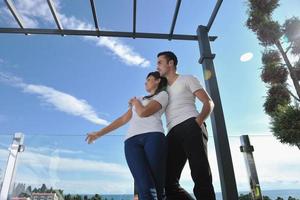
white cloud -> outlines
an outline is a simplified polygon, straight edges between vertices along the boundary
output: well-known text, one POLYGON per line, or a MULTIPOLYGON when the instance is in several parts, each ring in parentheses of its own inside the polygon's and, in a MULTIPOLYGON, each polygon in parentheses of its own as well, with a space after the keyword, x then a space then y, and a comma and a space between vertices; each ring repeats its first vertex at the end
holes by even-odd
POLYGON ((245 62, 250 61, 253 57, 253 53, 249 52, 247 53, 246 53, 242 55, 241 54, 240 60, 241 62, 245 62))
POLYGON ((61 92, 49 87, 41 85, 35 85, 29 84, 23 88, 25 92, 26 92, 39 95, 44 101, 54 106, 57 110, 71 114, 71 115, 80 116, 94 123, 98 124, 107 125, 108 123, 107 121, 99 118, 96 113, 93 109, 85 100, 79 99, 71 95, 61 92))
POLYGON ((138 65, 142 67, 148 67, 150 66, 150 62, 133 51, 130 47, 123 44, 119 41, 117 39, 113 39, 108 37, 101 37, 99 41, 98 39, 96 45, 99 46, 104 46, 110 49, 114 52, 115 55, 120 56, 118 57, 122 59, 122 61, 128 65, 138 65))
POLYGON ((53 88, 42 85, 26 84, 21 78, 13 76, 0 72, 0 81, 19 88, 23 89, 24 92, 37 95, 42 101, 51 105, 58 110, 75 116, 79 116, 87 120, 96 124, 107 125, 109 122, 105 120, 98 117, 96 111, 86 101, 82 99, 78 99, 71 95, 57 90, 53 88))
MULTIPOLYGON (((45 0, 34 0, 36 1, 28 0, 20 0, 16 2, 16 7, 23 19, 26 26, 27 27, 37 28, 41 23, 54 24, 54 20, 51 13, 48 5, 45 0)), ((105 47, 108 49, 123 62, 128 65, 132 65, 142 67, 142 68, 151 66, 149 61, 141 56, 130 47, 128 45, 124 44, 115 38, 105 37, 96 38, 98 37, 83 37, 93 42, 96 46, 105 47)), ((56 8, 59 14, 58 15, 64 28, 71 29, 80 29, 91 30, 95 28, 92 24, 84 22, 81 20, 73 16, 67 16, 61 12, 60 1, 56 0, 55 3, 56 8)), ((3 9, 7 15, 11 15, 7 9, 3 9)), ((9 22, 15 24, 13 25, 17 25, 16 22, 9 22)))
MULTIPOLYGON (((33 0, 35 1, 29 0, 18 0, 16 6, 18 10, 21 14, 23 16, 25 16, 30 20, 36 21, 38 26, 38 19, 40 20, 45 20, 49 22, 51 22, 53 19, 50 9, 48 5, 45 0, 33 0), (37 18, 37 19, 33 19, 33 18, 37 18)), ((59 7, 60 7, 60 5, 56 0, 56 6, 59 7)), ((26 24, 28 23, 26 22, 25 22, 26 24)))
MULTIPOLYGON (((103 46, 109 49, 125 63, 125 64, 130 65, 134 65, 143 67, 147 67, 151 64, 150 63, 149 61, 142 57, 137 53, 132 50, 132 48, 124 44, 117 39, 116 38, 104 37, 96 38, 98 37, 85 36, 84 38, 89 41, 93 41, 96 46, 103 46)), ((80 29, 91 30, 93 29, 93 25, 89 24, 77 19, 74 17, 68 17, 63 14, 60 14, 60 18, 62 22, 63 26, 69 29, 80 29)))
POLYGON ((7 8, 2 6, 1 8, 0 6, 0 20, 1 22, 5 22, 9 24, 17 26, 17 22, 15 21, 7 8))

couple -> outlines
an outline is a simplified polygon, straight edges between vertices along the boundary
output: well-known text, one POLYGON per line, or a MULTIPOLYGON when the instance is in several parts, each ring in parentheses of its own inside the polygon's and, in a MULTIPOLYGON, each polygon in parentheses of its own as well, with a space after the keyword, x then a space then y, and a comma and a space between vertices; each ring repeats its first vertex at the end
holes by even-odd
POLYGON ((195 77, 188 75, 180 75, 176 73, 177 62, 177 57, 172 51, 160 52, 157 56, 157 71, 149 73, 146 80, 145 87, 149 95, 142 98, 133 98, 128 102, 131 106, 125 114, 114 121, 109 125, 99 131, 88 134, 86 140, 91 143, 98 138, 116 129, 129 122, 129 129, 126 136, 125 145, 125 154, 127 162, 134 179, 138 192, 139 200, 184 200, 193 200, 194 198, 180 186, 179 181, 183 168, 187 160, 188 160, 191 171, 191 175, 195 185, 193 191, 197 200, 215 200, 215 195, 212 183, 212 179, 207 154, 207 132, 203 121, 208 117, 212 110, 214 105, 211 99, 199 82, 195 77), (165 112, 166 117, 168 133, 165 138, 161 117, 161 115, 165 112), (195 97, 203 103, 202 111, 198 112, 195 103, 195 97))

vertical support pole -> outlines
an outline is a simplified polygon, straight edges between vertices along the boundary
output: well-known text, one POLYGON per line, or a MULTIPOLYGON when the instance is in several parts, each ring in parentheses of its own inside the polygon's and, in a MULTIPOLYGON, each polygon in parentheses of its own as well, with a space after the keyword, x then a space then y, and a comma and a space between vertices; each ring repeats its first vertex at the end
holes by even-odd
POLYGON ((15 133, 13 140, 13 141, 9 150, 10 151, 9 155, 5 172, 1 190, 0 195, 0 200, 5 200, 9 199, 9 195, 13 181, 15 172, 16 165, 17 163, 18 153, 24 151, 23 140, 24 142, 24 135, 21 133, 15 133))
POLYGON ((248 175, 251 192, 253 199, 254 200, 263 200, 261 190, 259 183, 258 177, 254 160, 253 154, 254 148, 250 143, 249 136, 247 135, 244 135, 240 136, 241 145, 240 150, 243 153, 246 166, 248 175))
POLYGON ((238 200, 238 195, 235 178, 232 160, 225 122, 221 101, 213 62, 215 55, 211 53, 211 51, 208 34, 208 30, 206 26, 198 26, 197 33, 200 51, 201 56, 199 62, 202 65, 205 79, 206 88, 211 97, 214 102, 215 106, 213 111, 211 115, 211 120, 217 158, 218 167, 220 178, 222 193, 223 200, 238 200))

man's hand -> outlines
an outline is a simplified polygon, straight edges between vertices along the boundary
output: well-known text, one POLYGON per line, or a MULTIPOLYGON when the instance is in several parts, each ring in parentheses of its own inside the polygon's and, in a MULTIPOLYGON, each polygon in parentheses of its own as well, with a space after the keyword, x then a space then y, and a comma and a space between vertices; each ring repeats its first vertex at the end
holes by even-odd
POLYGON ((196 91, 195 90, 194 94, 202 103, 203 105, 202 110, 198 113, 200 114, 196 117, 196 121, 200 127, 204 123, 205 119, 209 116, 212 111, 214 107, 214 104, 211 98, 208 94, 204 89, 200 89, 196 91))
POLYGON ((199 117, 196 117, 195 122, 196 120, 196 122, 199 126, 200 128, 202 126, 203 122, 199 117))

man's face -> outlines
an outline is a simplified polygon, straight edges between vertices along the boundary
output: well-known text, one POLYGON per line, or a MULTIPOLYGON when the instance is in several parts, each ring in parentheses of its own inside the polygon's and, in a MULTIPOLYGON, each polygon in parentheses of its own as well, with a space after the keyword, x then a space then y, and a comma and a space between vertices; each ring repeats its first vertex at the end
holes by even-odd
POLYGON ((164 55, 162 55, 158 57, 157 60, 157 70, 160 74, 160 75, 164 77, 165 76, 169 73, 171 65, 170 67, 169 63, 171 62, 168 62, 168 61, 164 55))

